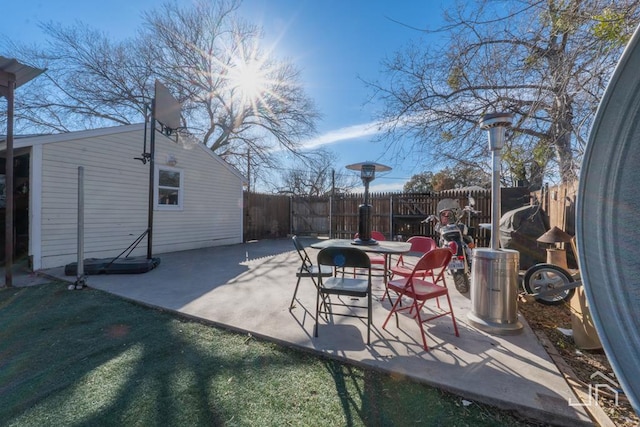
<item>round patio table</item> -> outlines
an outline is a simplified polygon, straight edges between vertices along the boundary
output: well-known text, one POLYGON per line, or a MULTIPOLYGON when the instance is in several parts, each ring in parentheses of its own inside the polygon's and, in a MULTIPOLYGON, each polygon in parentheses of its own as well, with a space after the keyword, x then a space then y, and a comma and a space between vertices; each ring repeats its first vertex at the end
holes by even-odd
POLYGON ((353 240, 349 239, 329 239, 316 242, 309 246, 315 249, 323 249, 329 247, 354 247, 360 249, 365 252, 375 253, 384 255, 386 260, 384 270, 384 280, 386 285, 391 262, 391 255, 395 254, 398 255, 409 253, 411 248, 411 243, 392 241, 378 241, 378 244, 374 245, 359 245, 353 244, 353 240))

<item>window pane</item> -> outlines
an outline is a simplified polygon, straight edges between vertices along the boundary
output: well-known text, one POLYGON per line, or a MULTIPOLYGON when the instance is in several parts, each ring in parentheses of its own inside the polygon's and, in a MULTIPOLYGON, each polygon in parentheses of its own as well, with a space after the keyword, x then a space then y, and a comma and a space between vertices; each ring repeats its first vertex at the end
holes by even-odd
POLYGON ((159 186, 167 186, 172 187, 179 188, 180 184, 180 172, 171 171, 165 170, 159 170, 159 186))
POLYGON ((159 205, 178 205, 178 191, 169 189, 159 189, 159 205))

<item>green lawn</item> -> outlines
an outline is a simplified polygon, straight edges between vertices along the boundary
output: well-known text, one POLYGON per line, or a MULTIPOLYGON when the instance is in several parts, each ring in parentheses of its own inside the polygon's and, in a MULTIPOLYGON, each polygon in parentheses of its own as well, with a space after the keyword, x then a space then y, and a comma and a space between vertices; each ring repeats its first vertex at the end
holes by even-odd
POLYGON ((199 426, 223 425, 228 426, 398 426, 421 425, 463 426, 530 425, 502 411, 475 403, 465 407, 460 398, 420 384, 347 365, 185 319, 175 314, 147 308, 97 290, 68 291, 64 284, 53 283, 36 287, 0 289, 0 426, 199 426))

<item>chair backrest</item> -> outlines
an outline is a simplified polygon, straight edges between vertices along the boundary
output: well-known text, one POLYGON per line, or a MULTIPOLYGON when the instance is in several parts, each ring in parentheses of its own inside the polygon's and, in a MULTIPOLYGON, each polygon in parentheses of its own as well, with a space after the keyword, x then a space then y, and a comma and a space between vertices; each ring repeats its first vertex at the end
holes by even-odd
POLYGON ((371 265, 369 256, 363 251, 354 247, 328 247, 321 250, 318 254, 317 261, 319 265, 325 265, 337 267, 346 267, 365 268, 370 269, 371 265))
POLYGON ((436 282, 441 279, 439 278, 444 275, 445 268, 449 263, 452 257, 452 254, 449 248, 436 248, 426 253, 419 259, 414 268, 411 277, 415 274, 418 275, 423 275, 423 271, 427 270, 432 272, 432 276, 436 282), (441 270, 438 275, 438 279, 435 279, 433 272, 441 268, 441 270))
POLYGON ((412 236, 406 241, 411 244, 410 252, 415 252, 426 253, 432 250, 437 248, 437 245, 434 239, 424 236, 412 236))
POLYGON ((371 237, 376 240, 381 241, 385 241, 386 239, 385 235, 382 233, 378 231, 372 231, 371 233, 371 237))
POLYGON ((297 236, 294 235, 292 238, 293 243, 302 261, 302 265, 301 268, 305 270, 310 271, 312 267, 312 263, 310 258, 301 242, 298 240, 297 236))
MULTIPOLYGON (((372 238, 378 241, 385 241, 386 239, 385 235, 382 233, 378 231, 371 231, 371 238, 372 238)), ((355 233, 354 238, 355 239, 357 239, 359 237, 359 233, 355 233)))

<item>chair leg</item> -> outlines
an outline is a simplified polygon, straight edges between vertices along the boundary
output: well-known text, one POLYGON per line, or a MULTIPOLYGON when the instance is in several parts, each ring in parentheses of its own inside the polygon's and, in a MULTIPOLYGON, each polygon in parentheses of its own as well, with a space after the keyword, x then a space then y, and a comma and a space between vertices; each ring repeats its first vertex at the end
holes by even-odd
POLYGON ((385 284, 385 291, 381 300, 379 301, 382 302, 383 302, 385 298, 385 295, 389 300, 390 302, 393 306, 393 302, 387 286, 385 284))
POLYGON ((316 298, 316 305, 315 320, 314 333, 314 337, 318 337, 318 319, 320 308, 320 293, 318 290, 316 298))
MULTIPOLYGON (((324 306, 324 310, 328 311, 330 314, 330 307, 327 303, 328 295, 322 294, 322 302, 320 306, 322 310, 323 305, 324 306)), ((318 293, 319 291, 319 287, 318 283, 315 278, 312 276, 310 277, 314 285, 317 290, 318 293)))
MULTIPOLYGON (((329 299, 329 295, 325 294, 321 294, 322 300, 320 304, 320 308, 325 314, 325 318, 328 323, 329 319, 329 316, 332 315, 331 305, 328 301, 329 299)), ((318 287, 318 292, 320 292, 318 286, 316 285, 317 289, 318 287)))
POLYGON ((368 296, 368 311, 367 332, 367 345, 370 345, 370 335, 372 320, 372 301, 371 292, 369 289, 368 296))
POLYGON ((423 343, 423 348, 428 352, 428 348, 426 340, 426 335, 424 330, 424 326, 422 322, 422 320, 420 316, 420 308, 419 310, 417 304, 414 299, 414 305, 417 311, 415 317, 420 329, 423 343))
POLYGON ((292 310, 294 305, 295 300, 297 293, 300 281, 301 281, 301 277, 299 276, 296 284, 292 299, 290 305, 289 310, 292 310))
POLYGON ((449 295, 447 294, 446 296, 448 301, 450 314, 453 322, 455 334, 458 338, 459 337, 459 333, 455 317, 453 311, 449 295))
POLYGON ((390 318, 393 314, 395 314, 397 327, 399 327, 398 318, 396 310, 396 308, 401 299, 402 295, 398 295, 398 297, 396 301, 392 307, 385 321, 382 326, 383 329, 386 329, 386 326, 390 318))

